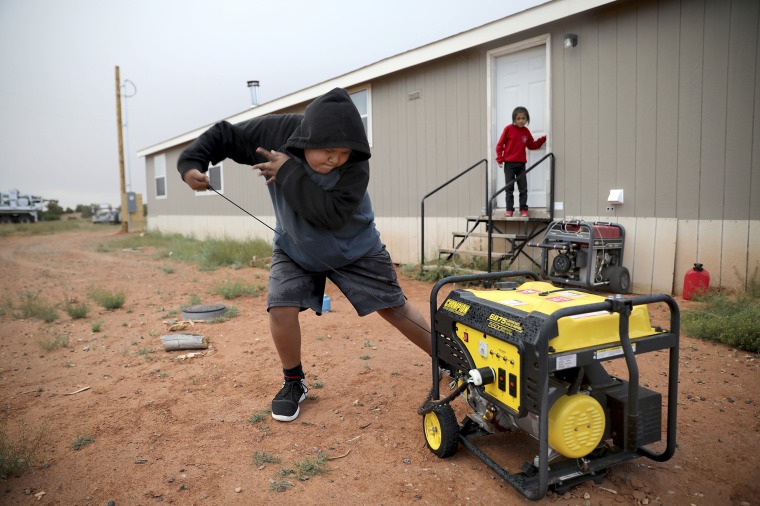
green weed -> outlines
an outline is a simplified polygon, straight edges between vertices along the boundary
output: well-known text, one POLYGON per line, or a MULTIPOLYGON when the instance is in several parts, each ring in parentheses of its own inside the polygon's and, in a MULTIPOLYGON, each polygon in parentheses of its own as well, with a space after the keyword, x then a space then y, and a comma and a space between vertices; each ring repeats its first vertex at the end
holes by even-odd
POLYGON ((149 360, 149 361, 154 359, 153 355, 156 351, 155 349, 149 348, 142 348, 136 352, 136 354, 141 356, 147 360, 149 360))
POLYGON ((105 309, 118 309, 123 307, 125 300, 125 295, 123 291, 117 290, 113 291, 103 288, 95 287, 91 287, 88 292, 89 297, 105 309))
POLYGON ((41 348, 46 351, 51 351, 62 348, 67 348, 69 345, 69 337, 65 335, 59 335, 51 337, 45 337, 41 338, 38 342, 41 348))
POLYGON ((88 315, 90 308, 86 302, 82 302, 67 300, 64 305, 64 309, 69 316, 73 319, 80 319, 84 318, 88 315))
POLYGON ((213 289, 212 293, 222 296, 225 299, 232 299, 244 296, 257 296, 262 291, 249 284, 245 284, 238 280, 233 281, 228 279, 227 281, 213 289))
POLYGON ((18 435, 12 436, 7 430, 6 425, 0 426, 0 480, 4 480, 11 476, 17 476, 30 466, 36 458, 38 450, 44 441, 47 430, 47 425, 43 424, 39 429, 32 434, 28 434, 28 429, 26 425, 22 424, 18 435))
POLYGON ((705 339, 720 342, 739 349, 754 353, 760 353, 760 285, 760 276, 756 267, 754 273, 747 284, 747 289, 742 293, 733 295, 711 290, 699 297, 703 307, 697 310, 684 311, 681 317, 683 331, 691 337, 705 339))
POLYGON ((103 322, 102 320, 98 320, 94 322, 92 322, 90 328, 93 333, 97 333, 101 331, 103 326, 103 322))
POLYGON ((259 466, 268 463, 279 463, 280 459, 274 455, 264 451, 255 450, 253 454, 253 461, 254 465, 259 466))
MULTIPOLYGON (((402 272, 410 278, 429 283, 435 283, 447 277, 469 274, 476 272, 484 272, 488 269, 476 263, 470 262, 462 266, 457 266, 441 261, 434 264, 428 264, 421 271, 419 265, 415 264, 410 264, 402 266, 402 272)), ((468 286, 480 284, 479 282, 460 283, 461 286, 468 286)))
POLYGON ((295 485, 291 482, 286 480, 275 481, 270 479, 270 490, 278 492, 284 492, 288 489, 293 487, 295 485))
POLYGON ((22 296, 19 304, 18 311, 13 315, 17 318, 33 318, 42 320, 46 323, 53 323, 58 317, 58 311, 37 293, 25 292, 22 296))
POLYGON ((33 236, 40 235, 49 235, 64 232, 77 230, 88 231, 98 231, 91 223, 84 220, 62 220, 60 221, 49 221, 26 224, 6 224, 0 227, 0 237, 5 237, 13 235, 33 236))
POLYGON ((95 441, 92 437, 80 435, 72 444, 72 448, 77 451, 86 446, 93 443, 95 441))
POLYGON ((272 247, 271 243, 261 240, 238 241, 230 239, 208 239, 203 241, 177 234, 146 233, 141 236, 131 235, 113 243, 116 248, 155 248, 157 258, 171 258, 182 262, 198 264, 200 269, 207 271, 225 267, 238 268, 250 265, 252 257, 271 257, 272 247))
POLYGON ((238 316, 239 316, 240 312, 238 308, 233 306, 226 306, 224 313, 208 322, 213 323, 222 323, 238 316))
POLYGON ((315 476, 325 474, 331 471, 329 470, 326 464, 329 456, 328 452, 319 451, 313 459, 308 458, 296 463, 293 468, 284 468, 279 472, 280 477, 284 478, 292 476, 301 481, 305 481, 315 476))
POLYGON ((262 410, 261 412, 255 413, 250 417, 248 421, 252 424, 256 424, 264 420, 271 412, 271 410, 262 410))

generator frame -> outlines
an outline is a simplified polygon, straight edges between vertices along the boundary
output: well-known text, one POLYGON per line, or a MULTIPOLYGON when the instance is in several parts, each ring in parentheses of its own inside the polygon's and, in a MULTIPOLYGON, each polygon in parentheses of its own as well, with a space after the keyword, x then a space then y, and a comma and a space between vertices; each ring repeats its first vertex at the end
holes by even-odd
POLYGON ((624 254, 625 230, 622 225, 609 222, 589 222, 581 220, 558 220, 552 222, 547 228, 542 242, 528 244, 532 247, 541 248, 540 268, 542 276, 554 282, 566 285, 592 288, 609 285, 612 292, 627 293, 630 286, 630 276, 622 264, 624 254), (611 227, 618 230, 618 237, 604 237, 604 233, 596 234, 600 227, 611 227), (549 255, 551 251, 557 251, 559 255, 555 256, 550 269, 549 255), (560 258, 564 259, 562 270, 555 264, 560 258), (610 260, 605 264, 604 255, 609 254, 610 260))
MULTIPOLYGON (((458 442, 529 500, 541 500, 551 488, 561 491, 588 480, 601 481, 609 467, 643 456, 658 462, 666 461, 674 455, 676 447, 676 435, 680 314, 678 306, 673 298, 663 293, 624 299, 619 296, 607 298, 604 302, 563 308, 548 316, 532 348, 535 355, 528 358, 537 368, 539 406, 536 411, 539 415, 537 464, 527 465, 522 472, 511 473, 473 443, 473 439, 488 434, 466 416, 457 432, 458 442), (578 367, 603 361, 595 357, 597 352, 609 347, 609 343, 563 353, 552 353, 548 342, 558 335, 558 321, 562 318, 601 311, 613 312, 619 314, 619 341, 629 376, 628 393, 629 404, 625 414, 622 448, 614 448, 600 455, 590 454, 583 458, 560 461, 549 466, 549 374, 558 370, 557 360, 571 353, 576 354, 578 367), (659 453, 639 444, 639 371, 636 355, 659 350, 669 350, 669 356, 665 450, 659 453), (670 330, 635 339, 635 350, 629 335, 629 317, 634 306, 664 302, 670 310, 670 330)), ((432 351, 432 387, 428 404, 441 403, 439 387, 441 372, 439 368, 440 347, 447 337, 437 329, 438 294, 443 286, 454 283, 474 283, 510 277, 520 277, 539 280, 533 271, 522 270, 446 277, 435 284, 430 296, 432 351)), ((603 360, 618 359, 620 355, 603 360)))

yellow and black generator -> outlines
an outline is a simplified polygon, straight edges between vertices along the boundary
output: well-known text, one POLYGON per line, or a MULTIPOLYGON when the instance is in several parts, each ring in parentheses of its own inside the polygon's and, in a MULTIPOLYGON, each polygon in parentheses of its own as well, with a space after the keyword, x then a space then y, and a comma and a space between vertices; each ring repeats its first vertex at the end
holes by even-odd
POLYGON ((429 398, 420 408, 427 447, 440 458, 451 457, 461 444, 530 500, 539 500, 550 490, 561 492, 586 480, 602 481, 609 467, 642 456, 661 462, 671 458, 675 450, 680 312, 673 298, 662 294, 628 298, 599 296, 580 290, 560 288, 539 280, 531 270, 447 277, 436 284, 430 296, 433 343, 433 384, 429 398), (511 472, 480 448, 476 440, 494 433, 527 432, 538 446, 517 472, 511 472), (663 422, 663 395, 639 384, 638 355, 661 350, 669 351, 669 365, 666 415, 663 422), (438 307, 438 292, 446 284, 484 282, 511 277, 527 279, 523 284, 513 281, 494 283, 495 290, 454 289, 438 307), (662 302, 670 309, 670 330, 651 326, 648 305, 662 302), (472 410, 459 424, 450 402, 461 395, 472 410), (609 373, 603 364, 623 358, 627 380, 609 373), (441 369, 451 376, 451 393, 440 399, 441 369), (659 453, 646 446, 661 442, 663 431, 666 438, 659 453))

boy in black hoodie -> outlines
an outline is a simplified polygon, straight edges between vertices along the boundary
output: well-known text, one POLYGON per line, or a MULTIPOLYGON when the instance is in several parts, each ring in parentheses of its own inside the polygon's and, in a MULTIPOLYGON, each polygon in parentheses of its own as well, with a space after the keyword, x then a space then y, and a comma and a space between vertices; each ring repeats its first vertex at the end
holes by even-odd
POLYGON ((301 363, 301 331, 298 317, 300 312, 310 308, 320 315, 326 279, 330 279, 346 296, 361 317, 376 311, 411 341, 430 355, 431 349, 429 326, 422 316, 406 299, 400 286, 390 257, 375 227, 373 212, 368 192, 370 150, 361 118, 347 91, 336 88, 313 101, 303 114, 268 115, 234 125, 221 121, 196 139, 180 156, 177 166, 184 182, 194 190, 208 189, 207 167, 228 158, 259 170, 266 179, 276 218, 274 245, 267 300, 271 333, 283 367, 284 384, 272 402, 273 419, 292 422, 300 412, 299 404, 306 398, 307 387, 301 363))

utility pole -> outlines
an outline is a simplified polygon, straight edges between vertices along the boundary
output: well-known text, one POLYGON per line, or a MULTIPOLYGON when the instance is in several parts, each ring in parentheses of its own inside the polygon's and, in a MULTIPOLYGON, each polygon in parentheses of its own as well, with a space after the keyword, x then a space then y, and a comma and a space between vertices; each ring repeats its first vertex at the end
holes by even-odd
POLYGON ((121 100, 121 88, 120 71, 119 66, 115 66, 115 73, 117 113, 117 125, 118 139, 119 161, 120 182, 121 218, 121 232, 128 233, 128 215, 126 207, 127 200, 126 195, 124 156, 123 146, 121 100))

